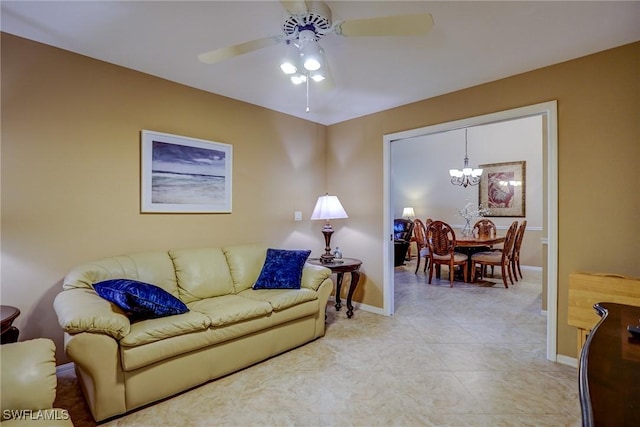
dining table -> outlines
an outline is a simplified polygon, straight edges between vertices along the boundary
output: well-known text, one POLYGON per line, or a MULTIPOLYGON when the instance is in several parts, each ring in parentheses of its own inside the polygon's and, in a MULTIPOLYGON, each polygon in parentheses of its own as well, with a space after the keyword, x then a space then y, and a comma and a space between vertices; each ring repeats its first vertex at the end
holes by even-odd
POLYGON ((472 276, 471 271, 471 257, 474 253, 482 251, 489 247, 489 248, 497 244, 504 243, 506 238, 505 235, 484 236, 464 235, 461 233, 460 235, 456 234, 456 246, 455 250, 468 255, 467 268, 467 275, 469 282, 472 276))
POLYGON ((461 248, 474 248, 489 247, 497 244, 504 243, 506 236, 484 236, 462 235, 456 235, 456 247, 461 248))

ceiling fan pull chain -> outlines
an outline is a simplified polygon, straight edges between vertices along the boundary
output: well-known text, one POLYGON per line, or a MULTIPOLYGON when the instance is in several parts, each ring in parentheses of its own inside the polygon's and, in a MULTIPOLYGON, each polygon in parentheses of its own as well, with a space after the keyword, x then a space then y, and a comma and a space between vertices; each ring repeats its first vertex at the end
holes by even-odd
POLYGON ((306 111, 308 114, 310 110, 309 105, 309 74, 307 71, 306 86, 306 111))

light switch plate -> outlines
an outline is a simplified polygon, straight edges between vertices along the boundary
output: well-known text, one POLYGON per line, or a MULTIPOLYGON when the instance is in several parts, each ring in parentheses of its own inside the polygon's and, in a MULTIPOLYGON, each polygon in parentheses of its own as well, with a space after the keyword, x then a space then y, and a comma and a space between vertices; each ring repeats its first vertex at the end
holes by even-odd
POLYGON ((302 219, 302 212, 300 211, 295 211, 294 214, 294 220, 297 221, 301 221, 302 219))

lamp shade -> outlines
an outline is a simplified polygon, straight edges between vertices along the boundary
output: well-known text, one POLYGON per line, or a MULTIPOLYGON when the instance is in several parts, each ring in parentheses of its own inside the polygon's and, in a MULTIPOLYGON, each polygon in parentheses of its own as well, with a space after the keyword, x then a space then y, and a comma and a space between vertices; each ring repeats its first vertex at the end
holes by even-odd
POLYGON ((323 195, 319 197, 316 204, 310 219, 313 220, 320 220, 343 219, 349 217, 337 197, 338 196, 323 195))
POLYGON ((415 216, 414 209, 411 207, 404 207, 403 210, 402 216, 405 217, 410 218, 414 218, 415 216))

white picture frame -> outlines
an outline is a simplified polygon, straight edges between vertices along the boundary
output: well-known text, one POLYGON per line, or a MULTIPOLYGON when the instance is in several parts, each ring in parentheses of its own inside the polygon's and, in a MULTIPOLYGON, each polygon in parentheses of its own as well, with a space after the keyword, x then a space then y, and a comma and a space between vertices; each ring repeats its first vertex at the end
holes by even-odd
POLYGON ((147 130, 141 130, 141 213, 232 213, 232 146, 228 144, 147 130))

